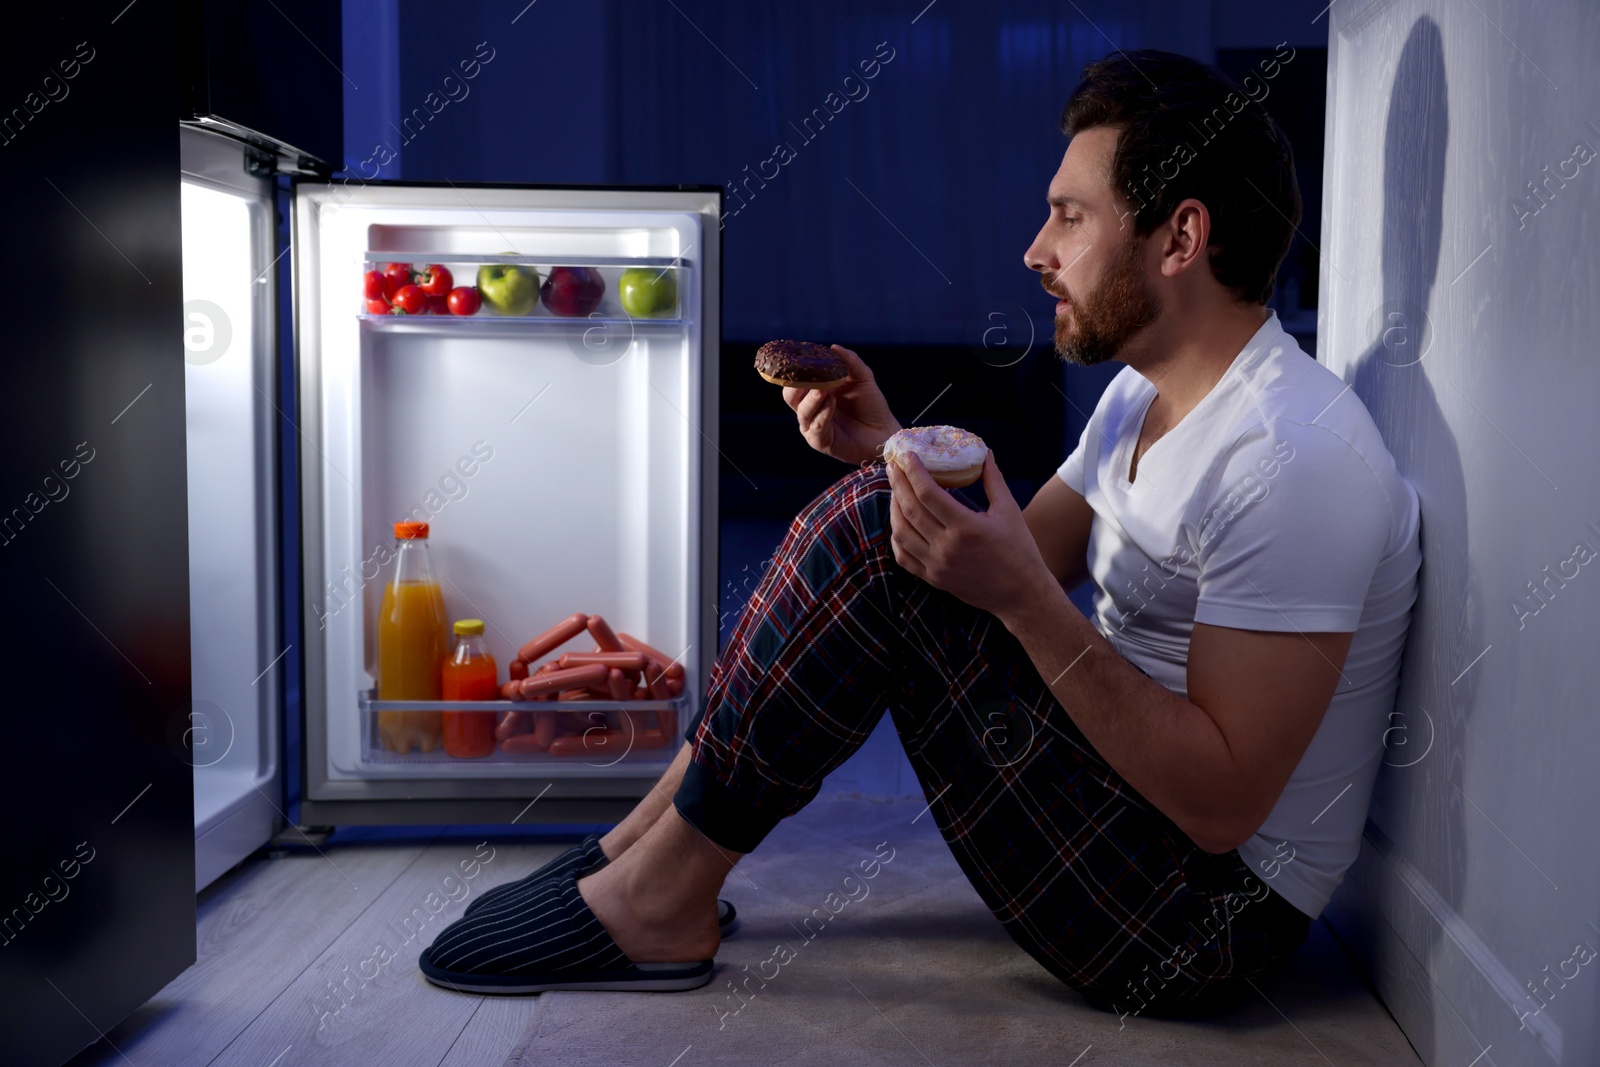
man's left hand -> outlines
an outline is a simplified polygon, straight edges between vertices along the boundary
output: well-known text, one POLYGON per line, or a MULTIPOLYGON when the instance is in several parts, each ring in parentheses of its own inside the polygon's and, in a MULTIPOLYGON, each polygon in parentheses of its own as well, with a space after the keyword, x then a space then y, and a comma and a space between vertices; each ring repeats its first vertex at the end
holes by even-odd
POLYGON ((911 573, 971 605, 1002 618, 1025 605, 1054 582, 1020 509, 1004 482, 990 449, 985 457, 981 480, 990 505, 987 511, 974 511, 937 484, 914 452, 905 456, 907 467, 903 472, 893 460, 886 464, 891 488, 891 545, 896 561, 911 573))

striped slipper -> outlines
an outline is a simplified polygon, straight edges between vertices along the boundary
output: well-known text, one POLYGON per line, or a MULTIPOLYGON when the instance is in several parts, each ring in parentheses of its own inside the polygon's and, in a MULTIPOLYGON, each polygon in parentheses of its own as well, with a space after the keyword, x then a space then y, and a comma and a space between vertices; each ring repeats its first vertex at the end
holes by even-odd
POLYGON ((419 967, 430 983, 461 992, 495 994, 527 994, 558 990, 678 991, 699 988, 712 980, 713 961, 635 964, 621 951, 579 894, 576 874, 570 871, 533 886, 526 904, 515 915, 497 916, 492 908, 448 925, 419 958, 419 967))
MULTIPOLYGON (((504 905, 512 907, 525 906, 531 889, 547 879, 573 871, 580 878, 605 866, 608 861, 601 848, 599 836, 592 834, 523 878, 494 887, 469 904, 463 913, 464 917, 471 917, 480 909, 493 903, 497 909, 504 905)), ((736 909, 729 901, 718 899, 719 932, 725 935, 731 931, 737 917, 736 909)))

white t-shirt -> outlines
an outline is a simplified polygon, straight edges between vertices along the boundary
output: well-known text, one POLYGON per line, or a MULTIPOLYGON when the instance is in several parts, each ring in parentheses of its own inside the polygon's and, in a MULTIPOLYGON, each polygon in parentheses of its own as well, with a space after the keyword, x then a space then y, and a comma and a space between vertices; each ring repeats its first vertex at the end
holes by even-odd
POLYGON ((1057 474, 1095 510, 1087 559, 1096 587, 1094 625, 1116 649, 1164 686, 1187 698, 1187 651, 1194 621, 1246 630, 1355 633, 1337 690, 1316 734, 1263 826, 1238 849, 1246 863, 1294 906, 1318 917, 1357 854, 1398 686, 1398 674, 1421 562, 1418 497, 1400 474, 1364 404, 1338 376, 1304 353, 1272 312, 1210 392, 1140 458, 1135 483, 1126 478, 1144 414, 1157 391, 1143 375, 1126 366, 1106 388, 1077 446, 1057 474))

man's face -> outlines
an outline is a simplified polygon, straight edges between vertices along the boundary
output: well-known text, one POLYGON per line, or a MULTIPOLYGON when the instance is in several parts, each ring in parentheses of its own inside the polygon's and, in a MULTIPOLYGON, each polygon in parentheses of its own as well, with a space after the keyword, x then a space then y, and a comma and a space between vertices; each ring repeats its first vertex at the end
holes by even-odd
POLYGON ((1133 236, 1132 205, 1113 191, 1108 178, 1118 130, 1099 126, 1073 137, 1049 189, 1050 215, 1024 256, 1029 267, 1040 272, 1042 286, 1058 299, 1055 320, 1055 349, 1064 360, 1081 365, 1095 365, 1117 357, 1129 340, 1158 318, 1161 308, 1146 282, 1144 261, 1146 240, 1133 236))

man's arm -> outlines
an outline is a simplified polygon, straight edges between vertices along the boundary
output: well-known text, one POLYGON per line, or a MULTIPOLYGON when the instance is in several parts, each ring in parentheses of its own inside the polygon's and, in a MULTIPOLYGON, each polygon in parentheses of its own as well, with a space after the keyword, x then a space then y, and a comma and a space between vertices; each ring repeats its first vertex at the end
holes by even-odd
POLYGON ((1090 577, 1087 554, 1094 512, 1083 496, 1054 474, 1046 481, 1022 513, 1046 566, 1069 594, 1090 577))
POLYGON ((1059 589, 1042 588, 1034 599, 999 617, 1019 640, 1053 693, 1093 747, 1144 797, 1209 853, 1224 854, 1247 840, 1261 826, 1311 741, 1332 698, 1353 634, 1239 630, 1196 623, 1190 642, 1187 700, 1142 673, 1107 642, 1059 589))

